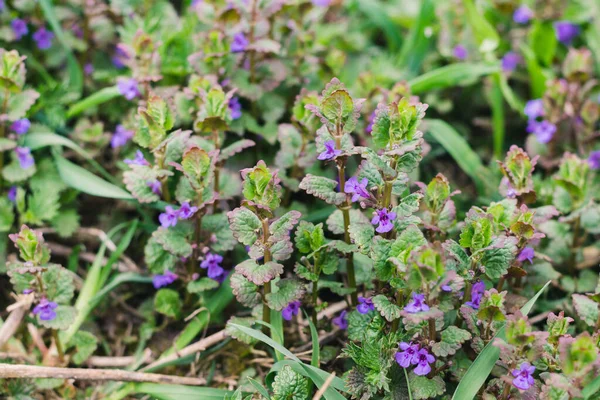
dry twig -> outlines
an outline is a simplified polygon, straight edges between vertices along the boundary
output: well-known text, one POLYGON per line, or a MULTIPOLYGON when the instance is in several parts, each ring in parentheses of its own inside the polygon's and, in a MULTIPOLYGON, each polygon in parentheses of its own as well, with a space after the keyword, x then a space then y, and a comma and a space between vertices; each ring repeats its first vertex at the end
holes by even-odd
POLYGON ((313 400, 320 400, 331 383, 335 377, 335 372, 332 372, 326 380, 323 385, 315 395, 314 394, 313 400))

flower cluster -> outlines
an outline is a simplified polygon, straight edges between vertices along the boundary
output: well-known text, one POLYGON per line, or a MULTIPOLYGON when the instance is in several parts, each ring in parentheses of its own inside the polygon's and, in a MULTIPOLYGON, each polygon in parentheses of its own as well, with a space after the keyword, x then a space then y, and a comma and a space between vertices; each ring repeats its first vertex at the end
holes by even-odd
POLYGON ((162 227, 165 228, 172 227, 176 226, 179 220, 186 220, 191 218, 195 214, 199 207, 189 205, 189 202, 183 202, 178 209, 174 209, 173 206, 166 206, 165 211, 159 215, 159 221, 162 227))
POLYGON ((431 365, 435 363, 435 357, 431 355, 427 349, 423 348, 418 344, 404 342, 400 342, 399 347, 400 351, 396 352, 395 357, 396 361, 401 368, 408 368, 411 366, 416 366, 413 371, 417 375, 421 376, 429 374, 432 370, 431 365))

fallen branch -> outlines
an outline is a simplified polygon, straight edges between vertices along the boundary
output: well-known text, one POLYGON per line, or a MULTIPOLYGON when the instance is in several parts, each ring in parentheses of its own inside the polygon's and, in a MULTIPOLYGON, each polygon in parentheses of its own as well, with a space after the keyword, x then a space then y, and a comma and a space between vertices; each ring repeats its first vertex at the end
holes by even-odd
MULTIPOLYGON (((134 356, 123 356, 119 357, 103 356, 91 356, 86 362, 86 364, 92 367, 104 368, 127 367, 131 365, 137 361, 137 358, 134 356)), ((152 361, 152 353, 150 349, 146 349, 142 356, 142 363, 146 363, 152 361)))
POLYGON ((19 327, 25 314, 30 308, 31 302, 26 302, 20 304, 16 307, 12 309, 8 317, 5 321, 0 328, 0 349, 3 348, 6 343, 14 334, 19 327))
POLYGON ((225 329, 218 332, 203 339, 184 348, 183 349, 165 357, 163 357, 143 368, 142 371, 146 371, 160 366, 164 364, 184 357, 190 355, 197 353, 206 349, 224 340, 227 336, 225 329))
POLYGON ((188 385, 198 386, 206 384, 205 379, 201 378, 184 377, 149 373, 110 369, 62 368, 24 365, 0 364, 0 379, 48 378, 99 381, 141 382, 162 383, 188 385))
POLYGON ((331 383, 335 377, 335 372, 332 372, 328 377, 321 388, 320 388, 318 392, 314 395, 313 400, 320 400, 331 383))

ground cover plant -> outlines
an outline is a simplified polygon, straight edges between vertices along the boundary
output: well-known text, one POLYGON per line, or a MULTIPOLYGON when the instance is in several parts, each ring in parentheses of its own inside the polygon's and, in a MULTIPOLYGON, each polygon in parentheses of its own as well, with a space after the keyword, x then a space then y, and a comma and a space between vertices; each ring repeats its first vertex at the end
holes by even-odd
POLYGON ((416 0, 196 0, 192 1, 0 0, 0 399, 458 399, 600 399, 600 190, 598 174, 600 167, 600 4, 594 0, 416 0))

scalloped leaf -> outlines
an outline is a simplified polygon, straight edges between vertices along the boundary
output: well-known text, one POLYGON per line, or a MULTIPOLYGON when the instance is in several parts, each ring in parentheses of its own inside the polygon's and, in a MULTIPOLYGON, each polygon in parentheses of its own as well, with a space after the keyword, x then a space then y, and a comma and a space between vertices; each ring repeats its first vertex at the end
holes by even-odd
POLYGON ((346 194, 334 191, 339 184, 334 180, 327 178, 310 174, 307 174, 301 182, 299 187, 308 193, 328 203, 328 204, 339 205, 346 201, 346 194))
POLYGON ((256 285, 261 285, 274 279, 283 273, 283 265, 272 261, 262 264, 258 264, 254 259, 248 259, 239 264, 235 267, 235 271, 239 273, 250 281, 256 285))
POLYGON ((274 286, 278 289, 266 295, 266 301, 270 308, 275 310, 280 311, 290 303, 299 299, 303 296, 305 289, 303 284, 299 281, 295 279, 282 279, 274 286))
POLYGON ((262 227, 262 224, 260 220, 253 212, 248 209, 243 207, 239 207, 227 213, 227 215, 233 235, 241 244, 248 246, 254 244, 262 227))
POLYGON ((258 286, 253 283, 246 278, 242 275, 238 273, 233 273, 230 279, 230 283, 233 293, 238 301, 245 306, 249 307, 253 307, 261 303, 261 295, 258 286))
POLYGON ((399 306, 392 302, 384 295, 380 294, 372 298, 373 303, 378 312, 389 322, 392 322, 400 317, 401 309, 399 306))
POLYGON ((471 339, 472 336, 470 332, 455 326, 450 326, 441 333, 441 341, 434 344, 431 349, 434 354, 439 357, 446 357, 450 355, 454 355, 462 346, 463 343, 471 339))
POLYGON ((584 295, 578 294, 573 294, 572 297, 573 301, 573 305, 576 311, 578 316, 589 326, 594 327, 598 320, 600 312, 599 313, 598 303, 588 297, 584 295))

